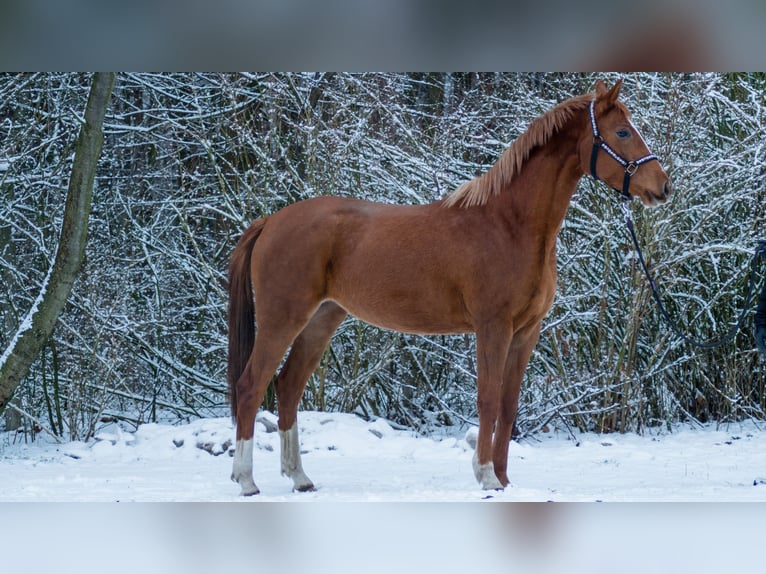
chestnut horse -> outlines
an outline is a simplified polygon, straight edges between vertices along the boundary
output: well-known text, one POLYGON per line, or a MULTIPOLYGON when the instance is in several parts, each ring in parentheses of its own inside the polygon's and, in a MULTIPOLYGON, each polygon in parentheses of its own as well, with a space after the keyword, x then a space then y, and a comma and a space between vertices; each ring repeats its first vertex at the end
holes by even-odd
POLYGON ((508 485, 507 455, 523 374, 540 334, 541 322, 553 303, 556 281, 556 239, 580 177, 588 173, 650 207, 665 201, 670 193, 669 178, 638 133, 624 105, 617 101, 621 80, 608 90, 600 80, 595 92, 564 101, 534 121, 486 173, 461 185, 445 198, 428 205, 394 206, 347 198, 321 197, 299 202, 252 223, 239 240, 230 262, 229 345, 228 379, 232 412, 236 420, 236 441, 232 477, 245 496, 259 493, 252 474, 254 421, 268 385, 289 347, 289 354, 275 382, 278 405, 282 474, 290 477, 297 492, 315 489, 302 467, 296 418, 299 400, 330 339, 347 314, 383 328, 410 333, 441 334, 476 332, 479 430, 472 468, 482 489, 502 489, 508 485))

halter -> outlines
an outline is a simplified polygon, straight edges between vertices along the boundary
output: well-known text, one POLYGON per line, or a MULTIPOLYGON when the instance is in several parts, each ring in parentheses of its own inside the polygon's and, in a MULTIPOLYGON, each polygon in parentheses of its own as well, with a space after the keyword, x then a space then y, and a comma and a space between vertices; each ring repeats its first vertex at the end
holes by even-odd
POLYGON ((639 166, 650 161, 655 160, 659 161, 657 157, 651 153, 636 160, 628 161, 611 148, 604 140, 601 136, 597 126, 595 114, 595 100, 592 100, 589 107, 590 119, 594 138, 590 162, 590 171, 593 178, 598 181, 603 181, 596 175, 596 163, 599 149, 603 149, 606 153, 624 167, 625 171, 622 190, 613 188, 616 192, 620 193, 624 200, 630 201, 633 197, 628 193, 631 176, 638 170, 639 166))

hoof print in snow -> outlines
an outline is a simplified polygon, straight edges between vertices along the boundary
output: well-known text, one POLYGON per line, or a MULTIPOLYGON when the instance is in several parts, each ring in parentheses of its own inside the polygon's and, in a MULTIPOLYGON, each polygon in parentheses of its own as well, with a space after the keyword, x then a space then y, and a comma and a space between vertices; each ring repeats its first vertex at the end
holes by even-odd
POLYGON ((115 425, 108 431, 102 431, 94 435, 96 443, 104 442, 113 445, 128 445, 134 442, 135 436, 131 433, 123 431, 119 425, 115 425))
POLYGON ((193 435, 196 448, 203 450, 214 456, 218 456, 228 451, 232 447, 233 441, 230 430, 225 430, 217 428, 203 427, 194 431, 193 435))
POLYGON ((183 438, 174 438, 172 441, 174 445, 178 448, 182 447, 183 446, 185 442, 183 438))
POLYGON ((753 482, 753 486, 766 485, 766 477, 756 477, 753 482))
POLYGON ((277 417, 272 413, 268 411, 261 411, 257 413, 256 420, 257 423, 260 423, 264 426, 266 433, 272 433, 278 431, 277 417))
POLYGON ((215 441, 207 441, 209 442, 200 441, 196 443, 196 447, 200 449, 205 451, 214 456, 218 456, 228 451, 232 444, 231 440, 227 440, 222 443, 215 441))

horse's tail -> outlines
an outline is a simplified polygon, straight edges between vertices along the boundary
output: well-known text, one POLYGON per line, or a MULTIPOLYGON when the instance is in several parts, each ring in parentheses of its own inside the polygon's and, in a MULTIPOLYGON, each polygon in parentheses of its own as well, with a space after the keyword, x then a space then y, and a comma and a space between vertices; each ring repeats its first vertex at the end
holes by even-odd
POLYGON ((250 274, 252 250, 266 223, 266 217, 254 221, 240 238, 232 254, 229 269, 228 343, 228 356, 227 375, 229 391, 229 398, 232 416, 236 419, 237 409, 237 382, 245 369, 254 345, 255 333, 254 301, 250 274))

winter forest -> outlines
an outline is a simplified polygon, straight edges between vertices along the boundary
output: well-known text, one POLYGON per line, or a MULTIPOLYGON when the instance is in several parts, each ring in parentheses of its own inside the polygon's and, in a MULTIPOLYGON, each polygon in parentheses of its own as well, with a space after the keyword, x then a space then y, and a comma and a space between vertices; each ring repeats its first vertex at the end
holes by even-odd
MULTIPOLYGON (((487 169, 532 120, 564 99, 590 91, 599 77, 611 84, 618 75, 557 73, 244 74, 118 74, 104 124, 105 137, 91 207, 85 262, 55 331, 3 415, 6 429, 19 428, 32 437, 44 429, 67 440, 88 440, 103 422, 182 422, 228 415, 226 380, 226 275, 230 252, 249 222, 299 200, 322 195, 341 195, 399 204, 430 203, 487 169)), ((677 338, 662 322, 627 235, 617 195, 604 185, 584 176, 559 236, 559 282, 555 301, 525 377, 516 429, 521 436, 551 427, 584 431, 623 432, 686 423, 766 418, 766 369, 753 340, 751 319, 732 342, 716 350, 698 351, 677 338)), ((675 193, 666 206, 650 211, 633 201, 631 208, 641 243, 671 315, 696 338, 711 339, 726 333, 743 306, 751 259, 757 240, 765 238, 764 143, 766 139, 766 74, 626 74, 621 98, 634 113, 634 122, 673 180, 675 193)), ((10 342, 41 289, 57 247, 74 146, 90 84, 89 74, 0 74, 0 355, 10 342)), ((437 427, 476 424, 476 373, 473 336, 414 336, 383 331, 350 318, 339 329, 307 386, 302 409, 350 413, 426 433, 437 427)), ((275 411, 275 397, 269 391, 264 408, 275 411)))

